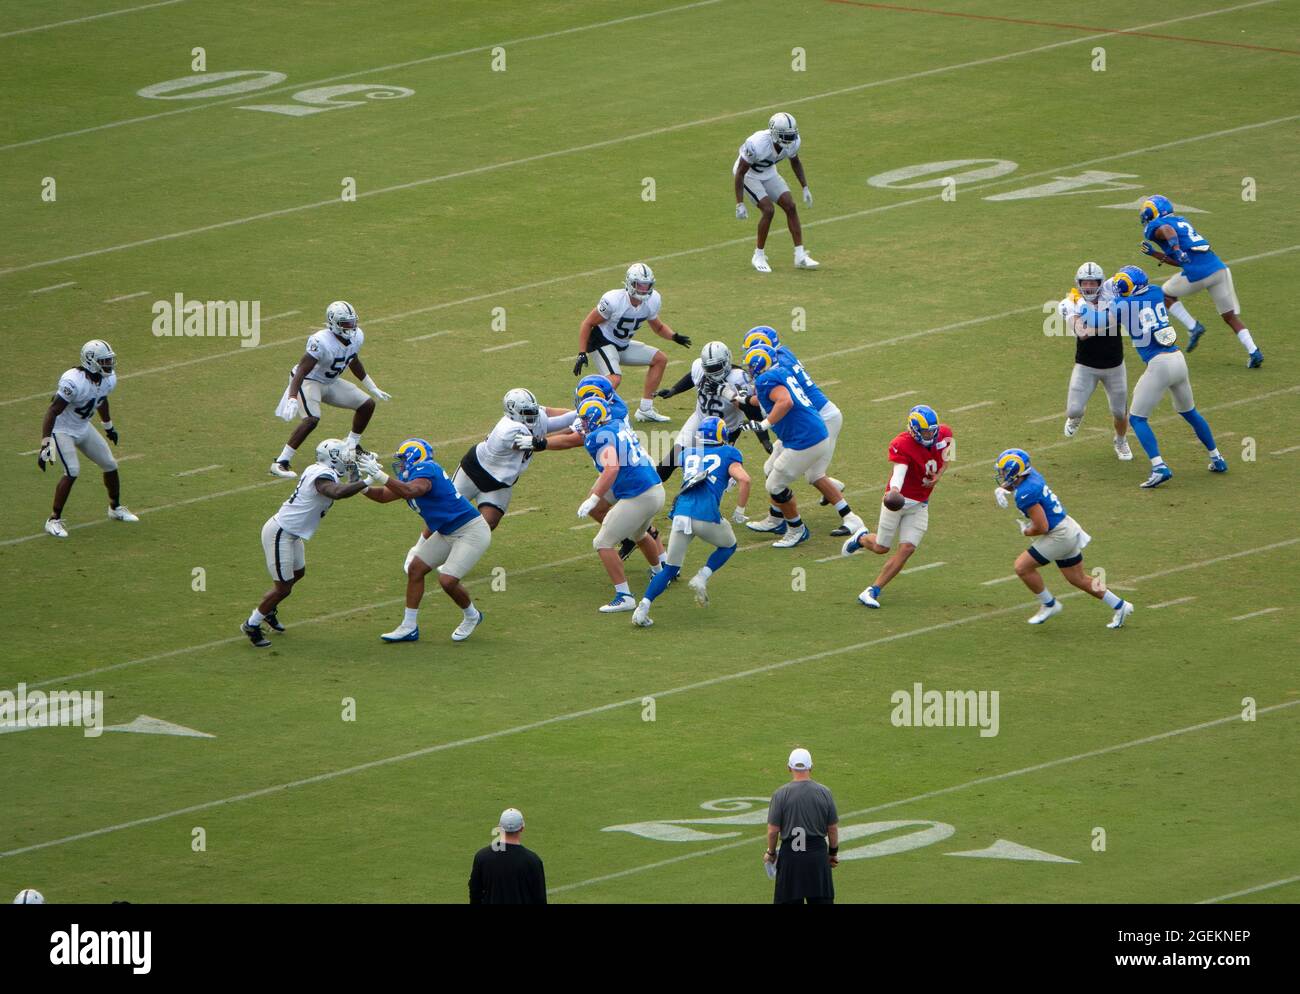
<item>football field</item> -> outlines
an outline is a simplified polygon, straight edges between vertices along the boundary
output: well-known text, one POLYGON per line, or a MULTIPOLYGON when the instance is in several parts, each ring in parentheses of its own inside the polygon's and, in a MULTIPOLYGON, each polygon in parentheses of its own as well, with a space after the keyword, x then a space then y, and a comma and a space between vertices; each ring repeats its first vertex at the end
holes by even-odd
MULTIPOLYGON (((794 746, 807 746, 840 808, 839 902, 1300 902, 1299 522, 1300 362, 1290 298, 1300 265, 1300 0, 1052 3, 922 0, 918 6, 832 0, 432 3, 15 0, 0 10, 0 189, 7 501, 0 533, 0 690, 101 692, 103 735, 76 726, 0 728, 0 897, 34 886, 51 902, 465 902, 470 861, 507 805, 522 808, 554 902, 771 902, 762 856, 767 804, 794 746), (403 617, 403 559, 420 522, 404 505, 339 500, 307 546, 307 574, 279 611, 289 629, 259 652, 238 629, 270 584, 258 533, 295 485, 266 474, 290 430, 272 411, 330 300, 351 301, 365 330, 364 365, 386 392, 363 443, 385 457, 411 435, 430 440, 448 473, 498 419, 506 390, 526 386, 546 405, 572 407, 579 322, 636 260, 653 266, 666 322, 693 341, 689 350, 639 332, 669 354, 668 387, 707 343, 771 324, 845 414, 831 471, 873 530, 889 470, 886 451, 914 403, 930 404, 955 434, 958 456, 933 493, 926 539, 873 612, 856 602, 884 559, 840 556, 836 516, 802 480, 793 488, 814 537, 791 550, 738 526, 739 552, 711 581, 707 609, 679 582, 655 603, 651 629, 597 611, 611 590, 577 510, 596 476, 582 450, 537 453, 468 585, 486 620, 466 643, 450 641, 459 613, 431 582, 414 645, 379 641, 403 617), (1185 301, 1208 330, 1188 362, 1196 400, 1231 468, 1223 477, 1166 398, 1150 420, 1175 478, 1147 491, 1148 460, 1117 461, 1100 390, 1074 438, 1061 432, 1075 340, 1046 331, 1081 262, 1143 266, 1155 284, 1173 274, 1141 254, 1140 201, 1167 195, 1230 265, 1244 320, 1267 359, 1256 369, 1203 292, 1185 301), (111 399, 124 501, 140 522, 109 521, 99 471, 84 456, 60 541, 42 532, 60 467, 37 471, 42 419, 58 379, 92 337, 112 343, 120 379, 111 399), (1012 445, 1023 449, 1091 537, 1084 567, 1137 607, 1128 624, 1045 568, 1064 613, 1030 628, 1037 602, 1011 570, 1026 542, 993 497, 993 458, 1012 445), (780 210, 768 241, 769 275, 750 268, 756 213, 735 219, 731 169, 739 145, 780 110, 797 116, 813 205, 788 171, 817 271, 796 269, 780 210), (896 701, 965 691, 996 708, 996 723, 915 727, 896 701), (243 301, 255 335, 184 334, 185 301, 243 301)), ((748 432, 737 443, 756 482, 748 513, 761 515, 764 453, 748 432)), ((348 412, 327 407, 295 470, 324 438, 347 434, 348 412)), ((691 390, 657 405, 678 429, 694 408, 691 390)), ((644 373, 630 367, 619 393, 634 405, 644 373)), ((638 597, 647 579, 637 553, 627 574, 638 597)), ((1144 367, 1126 345, 1129 390, 1144 367)), ((707 553, 692 545, 686 578, 707 553)))

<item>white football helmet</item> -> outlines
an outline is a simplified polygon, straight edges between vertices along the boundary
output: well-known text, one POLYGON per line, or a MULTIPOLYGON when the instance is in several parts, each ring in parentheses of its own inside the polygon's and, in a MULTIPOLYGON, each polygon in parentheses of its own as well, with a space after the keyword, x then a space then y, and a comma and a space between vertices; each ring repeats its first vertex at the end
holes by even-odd
POLYGON ((14 898, 12 903, 16 905, 42 905, 46 903, 42 894, 34 889, 28 888, 19 892, 14 898))
POLYGON ((345 301, 335 301, 328 306, 326 312, 326 324, 328 329, 336 335, 346 341, 350 339, 353 333, 357 328, 357 315, 351 304, 345 301))
POLYGON ((115 369, 115 354, 107 342, 100 340, 91 340, 83 345, 80 352, 81 368, 90 373, 107 375, 113 373, 115 369))
POLYGON ((783 145, 790 145, 800 136, 795 118, 786 112, 779 112, 771 117, 768 128, 770 134, 774 142, 783 145))
POLYGON ((1097 300, 1105 275, 1099 264, 1090 261, 1080 265, 1076 272, 1075 285, 1081 295, 1090 302, 1097 300), (1098 282, 1097 288, 1086 292, 1081 285, 1085 280, 1098 282))
POLYGON ((650 297, 655 288, 655 277, 649 266, 643 263, 635 263, 627 269, 625 281, 625 289, 633 301, 639 304, 650 297))
POLYGON ((348 444, 343 440, 335 438, 329 438, 320 442, 316 450, 316 462, 329 467, 341 475, 349 471, 349 462, 355 458, 355 450, 350 450, 348 444))
POLYGON ((503 407, 505 415, 514 421, 531 428, 535 427, 539 423, 541 411, 536 398, 529 390, 522 388, 516 388, 508 391, 503 400, 503 407))
POLYGON ((731 366, 731 354, 729 349, 722 341, 711 341, 704 345, 701 354, 701 358, 704 375, 708 378, 714 380, 721 380, 725 378, 731 366))

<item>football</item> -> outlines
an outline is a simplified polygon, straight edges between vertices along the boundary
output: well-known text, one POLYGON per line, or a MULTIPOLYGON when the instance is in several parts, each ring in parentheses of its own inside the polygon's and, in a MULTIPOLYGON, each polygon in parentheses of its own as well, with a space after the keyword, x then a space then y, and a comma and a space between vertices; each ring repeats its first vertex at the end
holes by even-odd
POLYGON ((902 509, 905 505, 905 501, 901 493, 895 490, 888 490, 882 501, 884 507, 891 511, 897 511, 902 509))

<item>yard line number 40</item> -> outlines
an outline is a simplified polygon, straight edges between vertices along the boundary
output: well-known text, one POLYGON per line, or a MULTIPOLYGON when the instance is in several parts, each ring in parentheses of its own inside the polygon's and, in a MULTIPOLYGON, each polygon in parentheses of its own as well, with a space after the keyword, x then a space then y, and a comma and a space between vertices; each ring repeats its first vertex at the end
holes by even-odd
MULTIPOLYGON (((405 87, 375 83, 354 83, 310 88, 293 93, 289 99, 296 102, 240 105, 236 109, 265 112, 293 117, 303 117, 328 111, 365 105, 366 101, 398 99, 413 96, 414 90, 405 87), (362 96, 363 100, 341 99, 349 95, 362 96)), ((287 78, 286 74, 261 70, 232 70, 217 72, 204 72, 146 86, 136 92, 141 97, 164 100, 186 100, 233 96, 242 93, 250 93, 279 84, 287 78)))

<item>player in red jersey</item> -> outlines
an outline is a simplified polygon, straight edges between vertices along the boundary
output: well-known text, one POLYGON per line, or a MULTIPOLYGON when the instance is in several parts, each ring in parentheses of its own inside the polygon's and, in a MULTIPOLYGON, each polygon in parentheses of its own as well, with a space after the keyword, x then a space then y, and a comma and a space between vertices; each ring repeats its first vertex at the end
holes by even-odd
POLYGON ((889 447, 889 461, 894 464, 891 479, 883 501, 876 534, 869 534, 864 528, 845 542, 841 550, 846 556, 864 548, 881 555, 888 554, 898 538, 898 549, 884 564, 875 582, 857 597, 861 604, 878 609, 881 589, 899 573, 920 544, 928 526, 928 502, 932 491, 945 471, 954 451, 954 439, 949 426, 940 423, 934 410, 926 405, 918 405, 909 410, 907 430, 895 437, 889 447))

